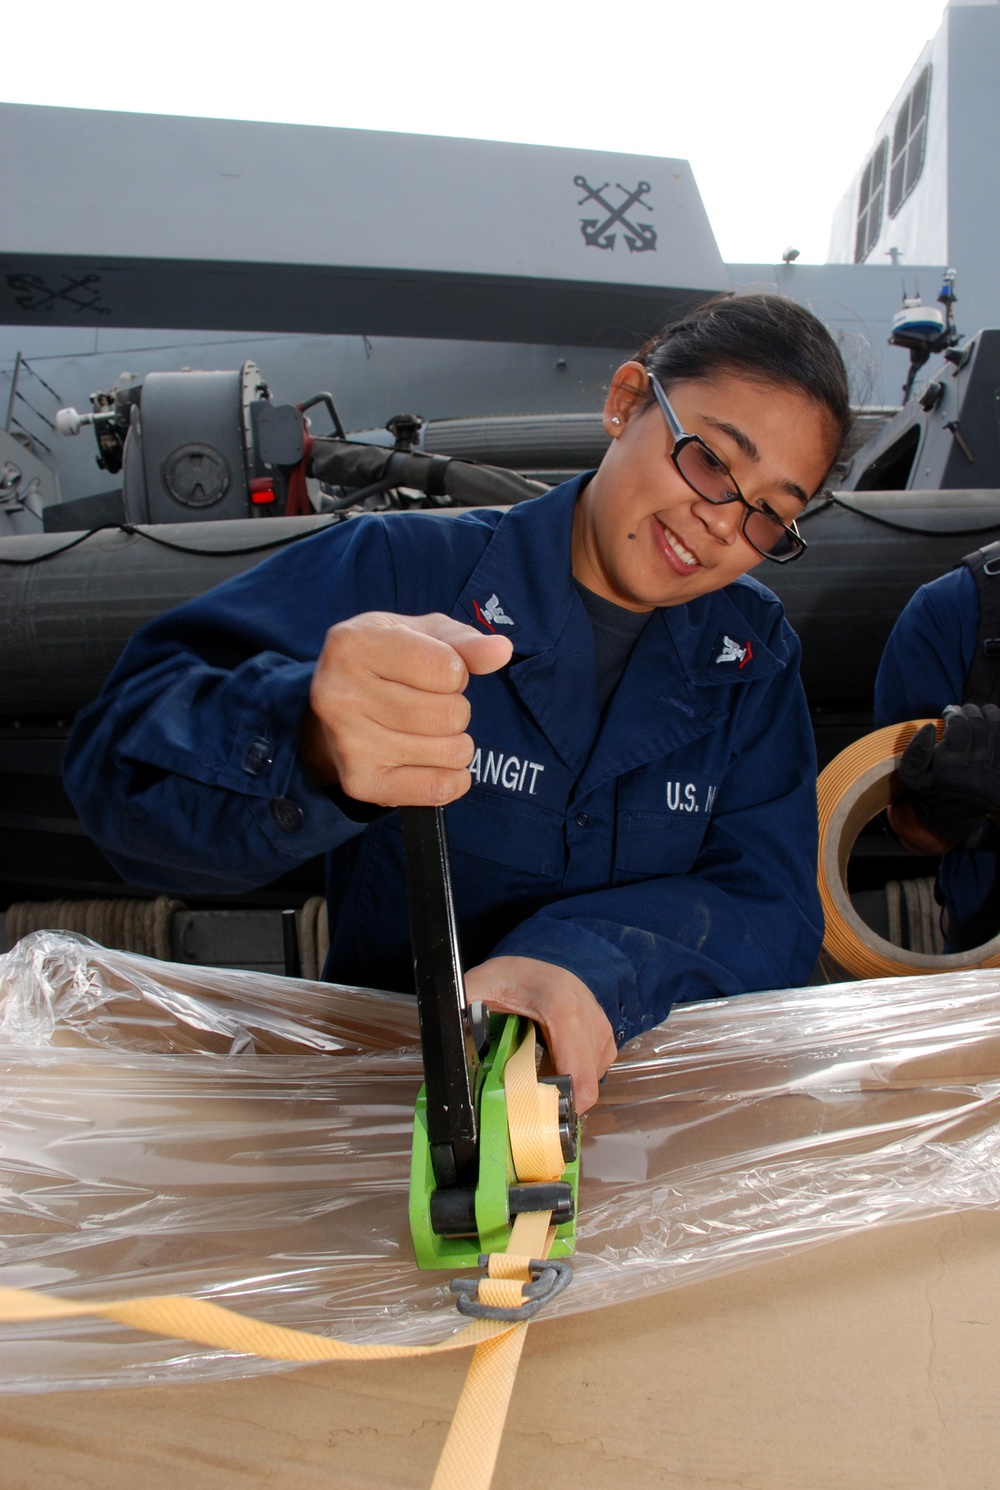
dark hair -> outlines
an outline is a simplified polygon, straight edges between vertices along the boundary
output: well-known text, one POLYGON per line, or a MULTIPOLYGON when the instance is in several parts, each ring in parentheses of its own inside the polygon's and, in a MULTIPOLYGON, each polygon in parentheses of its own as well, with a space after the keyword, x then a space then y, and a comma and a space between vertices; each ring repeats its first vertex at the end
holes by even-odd
POLYGON ((667 389, 672 382, 706 377, 729 369, 758 379, 797 388, 829 413, 836 435, 837 454, 849 434, 852 420, 847 374, 839 349, 827 328, 813 313, 791 299, 772 293, 748 293, 717 296, 697 307, 686 318, 667 327, 643 346, 636 357, 667 389))

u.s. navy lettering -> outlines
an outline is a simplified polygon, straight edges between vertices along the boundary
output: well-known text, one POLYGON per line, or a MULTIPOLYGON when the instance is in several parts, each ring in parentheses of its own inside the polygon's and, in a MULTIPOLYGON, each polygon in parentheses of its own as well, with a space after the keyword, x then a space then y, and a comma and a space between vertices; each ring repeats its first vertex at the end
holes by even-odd
POLYGON ((706 787, 704 806, 699 805, 697 783, 691 782, 667 781, 666 786, 666 802, 669 812, 700 812, 710 813, 717 790, 716 786, 706 787))

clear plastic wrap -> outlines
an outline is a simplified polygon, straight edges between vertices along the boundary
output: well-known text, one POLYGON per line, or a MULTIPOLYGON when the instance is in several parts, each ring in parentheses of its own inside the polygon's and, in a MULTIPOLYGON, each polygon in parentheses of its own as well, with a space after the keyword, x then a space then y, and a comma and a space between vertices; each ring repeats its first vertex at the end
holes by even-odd
MULTIPOLYGON (((445 1274, 419 1272, 413 1263, 406 1218, 412 1108, 422 1075, 413 1001, 363 990, 172 965, 101 948, 79 937, 38 932, 0 959, 0 1284, 87 1299, 119 1299, 165 1293, 195 1294, 259 1318, 358 1342, 428 1343, 460 1328, 445 1274)), ((553 1315, 602 1306, 740 1268, 875 1225, 1000 1202, 1000 969, 802 989, 689 1006, 622 1052, 584 1126, 578 1251, 573 1285, 550 1309, 553 1315)), ((0 1391, 21 1391, 217 1378, 277 1369, 276 1363, 140 1334, 95 1317, 0 1328, 0 1391)))

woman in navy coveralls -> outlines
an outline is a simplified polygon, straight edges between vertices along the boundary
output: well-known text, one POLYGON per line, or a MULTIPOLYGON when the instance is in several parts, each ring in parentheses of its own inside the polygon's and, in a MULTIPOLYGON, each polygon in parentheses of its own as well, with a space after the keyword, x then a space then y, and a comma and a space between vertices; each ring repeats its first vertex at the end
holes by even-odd
POLYGON ((602 417, 611 444, 599 468, 505 513, 367 515, 319 533, 149 624, 132 640, 97 701, 78 717, 67 755, 66 783, 84 824, 129 882, 185 893, 235 893, 267 882, 319 852, 328 854, 329 980, 405 991, 412 983, 398 806, 446 804, 468 996, 537 1020, 558 1069, 574 1076, 578 1107, 590 1106, 619 1045, 663 1020, 673 1003, 803 983, 812 971, 823 928, 816 888, 815 762, 810 723, 798 675, 798 643, 773 595, 746 574, 766 557, 795 557, 802 545, 793 521, 825 478, 850 422, 844 366, 828 332, 808 311, 775 295, 720 298, 665 332, 615 374, 602 417))

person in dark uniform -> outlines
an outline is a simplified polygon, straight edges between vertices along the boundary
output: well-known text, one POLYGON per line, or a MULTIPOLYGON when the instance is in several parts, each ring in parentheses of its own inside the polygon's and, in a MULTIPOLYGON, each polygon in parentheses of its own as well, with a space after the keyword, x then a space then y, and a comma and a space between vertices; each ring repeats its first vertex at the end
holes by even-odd
POLYGON ((673 1003, 804 983, 813 968, 823 926, 814 879, 817 841, 814 745, 798 672, 798 644, 775 597, 746 573, 766 561, 794 560, 806 547, 794 523, 835 459, 851 418, 844 365, 829 333, 809 311, 776 295, 721 297, 667 330, 615 373, 602 417, 611 443, 600 467, 508 511, 362 516, 312 537, 150 624, 132 640, 97 701, 78 716, 66 756, 66 783, 84 824, 129 882, 185 893, 232 893, 264 883, 319 852, 328 854, 329 980, 399 990, 413 988, 398 806, 447 804, 454 887, 469 996, 538 1021, 557 1069, 573 1076, 581 1110, 596 1101, 599 1080, 622 1043, 663 1020, 673 1003))
POLYGON ((943 908, 947 951, 964 951, 981 945, 1000 932, 1000 833, 993 818, 1000 806, 1000 543, 970 554, 953 570, 919 589, 905 607, 887 642, 875 684, 875 722, 878 727, 911 719, 944 717, 945 731, 939 743, 933 725, 926 725, 912 740, 901 758, 899 774, 908 795, 888 809, 889 825, 906 848, 920 855, 942 855, 936 884, 943 908))

